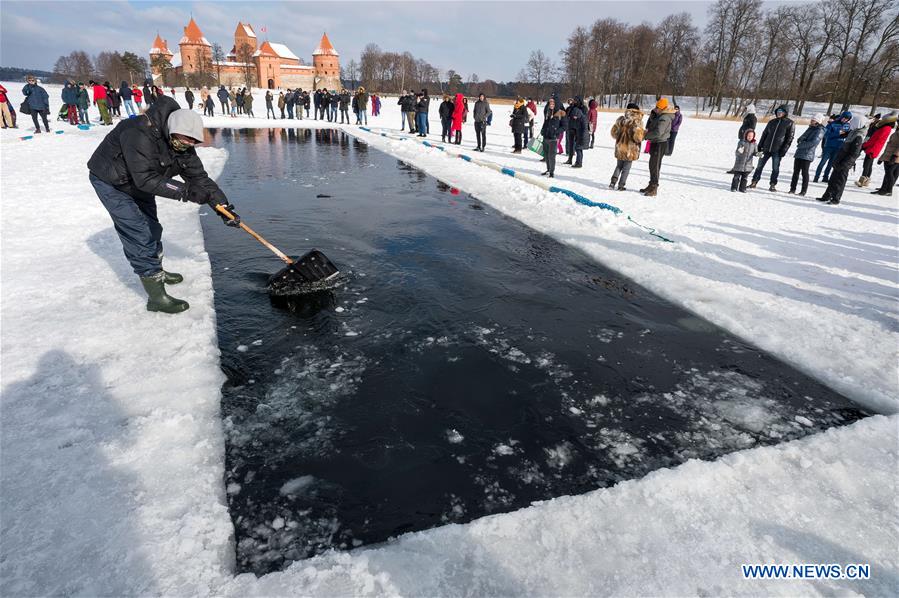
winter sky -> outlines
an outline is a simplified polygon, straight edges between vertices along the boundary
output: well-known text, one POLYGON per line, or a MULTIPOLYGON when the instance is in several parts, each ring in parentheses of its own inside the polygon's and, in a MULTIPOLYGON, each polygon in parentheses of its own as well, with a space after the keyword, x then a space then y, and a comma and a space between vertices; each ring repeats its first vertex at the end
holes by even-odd
MULTIPOLYGON (((0 15, 0 66, 50 70, 58 56, 80 48, 93 55, 103 50, 131 51, 145 57, 157 32, 167 41, 173 52, 192 14, 208 39, 230 50, 238 19, 252 24, 261 38, 286 44, 307 63, 324 30, 341 55, 342 64, 357 57, 366 44, 373 41, 386 51, 409 51, 444 71, 452 68, 467 77, 472 73, 499 81, 514 80, 533 49, 541 49, 556 61, 567 37, 577 25, 589 26, 596 19, 609 17, 633 24, 646 22, 656 24, 669 14, 688 11, 698 26, 704 27, 710 1, 676 1, 554 2, 550 0, 502 2, 417 1, 413 2, 358 1, 354 2, 259 2, 218 0, 214 2, 63 1, 3 0, 0 15)), ((768 2, 769 7, 785 2, 768 2)))

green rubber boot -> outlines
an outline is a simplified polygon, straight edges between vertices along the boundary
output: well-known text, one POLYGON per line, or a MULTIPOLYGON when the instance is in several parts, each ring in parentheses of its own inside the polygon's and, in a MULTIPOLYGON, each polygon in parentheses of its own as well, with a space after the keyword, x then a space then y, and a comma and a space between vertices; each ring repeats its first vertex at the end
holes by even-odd
POLYGON ((189 308, 189 304, 185 301, 171 297, 166 293, 165 286, 165 273, 161 271, 157 274, 149 277, 140 277, 141 282, 148 295, 147 310, 154 312, 160 312, 172 314, 179 313, 185 311, 189 308))
POLYGON ((170 272, 163 270, 164 280, 164 284, 177 284, 183 281, 183 276, 178 273, 170 272))

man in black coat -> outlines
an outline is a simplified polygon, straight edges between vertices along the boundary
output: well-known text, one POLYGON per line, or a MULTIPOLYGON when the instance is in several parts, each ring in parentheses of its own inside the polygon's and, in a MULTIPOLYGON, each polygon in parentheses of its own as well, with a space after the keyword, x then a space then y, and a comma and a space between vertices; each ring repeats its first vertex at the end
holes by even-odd
POLYGON ((789 108, 785 105, 781 105, 775 111, 775 118, 768 122, 758 143, 758 150, 763 153, 754 172, 750 188, 755 188, 761 178, 764 167, 768 160, 772 160, 772 170, 770 178, 770 191, 775 191, 778 180, 780 161, 786 154, 792 142, 795 130, 793 121, 787 117, 789 108))
MULTIPOLYGON (((157 217, 156 195, 200 204, 221 205, 234 212, 224 193, 205 171, 194 147, 203 141, 202 117, 193 111, 180 108, 175 100, 161 95, 147 112, 137 118, 122 120, 103 140, 88 161, 89 179, 99 198, 110 215, 123 246, 125 255, 148 295, 147 310, 175 314, 189 308, 188 303, 166 294, 165 284, 176 284, 183 280, 182 275, 164 271, 161 260, 163 251, 161 240, 162 228, 157 217), (184 182, 174 179, 179 174, 184 182)), ((231 219, 221 216, 230 225, 239 225, 239 218, 231 219)))

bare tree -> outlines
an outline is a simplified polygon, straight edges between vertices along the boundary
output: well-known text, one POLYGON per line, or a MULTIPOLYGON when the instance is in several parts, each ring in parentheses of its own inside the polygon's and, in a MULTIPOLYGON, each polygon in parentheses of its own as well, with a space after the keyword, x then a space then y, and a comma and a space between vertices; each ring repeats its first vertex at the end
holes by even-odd
POLYGON ((253 83, 256 79, 255 74, 256 68, 253 59, 254 49, 249 43, 243 43, 238 47, 236 49, 236 57, 242 68, 246 87, 251 88, 253 87, 253 83))
POLYGON ((761 0, 719 0, 709 9, 710 19, 706 29, 707 42, 712 50, 714 73, 710 94, 713 112, 720 109, 724 91, 731 82, 732 69, 740 51, 749 43, 750 38, 746 33, 754 31, 761 18, 761 0))
POLYGON ((544 97, 545 85, 554 78, 556 68, 554 64, 551 60, 541 49, 532 51, 524 68, 519 74, 518 80, 535 85, 535 94, 540 98, 544 97))
POLYGON ((226 57, 223 49, 221 45, 217 43, 213 43, 212 48, 212 59, 216 72, 216 78, 218 83, 221 84, 221 72, 222 64, 225 60, 226 57))

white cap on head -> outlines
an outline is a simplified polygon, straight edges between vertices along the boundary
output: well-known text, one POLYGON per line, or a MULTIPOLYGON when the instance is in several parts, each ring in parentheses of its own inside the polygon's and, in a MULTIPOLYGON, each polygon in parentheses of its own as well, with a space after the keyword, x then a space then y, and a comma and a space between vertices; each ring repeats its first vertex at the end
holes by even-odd
POLYGON ((167 119, 167 124, 169 135, 178 134, 189 137, 199 142, 203 142, 204 138, 204 131, 202 117, 196 112, 186 109, 179 109, 172 112, 167 119))
POLYGON ((827 120, 823 113, 815 113, 811 118, 811 120, 820 124, 824 124, 828 121, 827 120))

